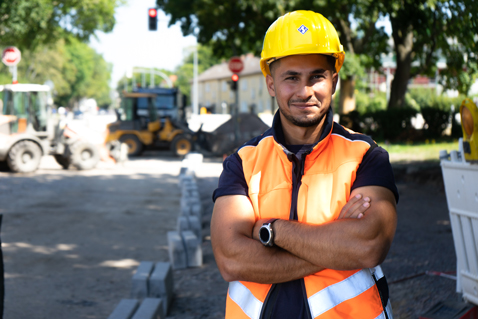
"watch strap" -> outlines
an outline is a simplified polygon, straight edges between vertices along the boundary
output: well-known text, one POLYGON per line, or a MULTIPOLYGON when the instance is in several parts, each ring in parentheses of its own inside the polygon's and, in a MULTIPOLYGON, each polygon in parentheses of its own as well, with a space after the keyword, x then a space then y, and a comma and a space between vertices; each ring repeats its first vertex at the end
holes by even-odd
POLYGON ((274 223, 275 221, 279 219, 280 218, 272 218, 270 219, 269 219, 263 223, 263 225, 270 224, 274 223))

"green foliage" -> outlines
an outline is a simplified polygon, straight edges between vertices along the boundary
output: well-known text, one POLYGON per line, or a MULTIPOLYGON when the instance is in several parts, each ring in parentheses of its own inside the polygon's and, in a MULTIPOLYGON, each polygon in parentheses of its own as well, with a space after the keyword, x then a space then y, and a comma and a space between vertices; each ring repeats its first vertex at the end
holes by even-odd
POLYGON ((350 54, 346 54, 346 58, 344 62, 343 66, 339 73, 340 78, 345 80, 345 79, 353 77, 357 78, 361 78, 366 75, 365 66, 370 64, 370 59, 366 55, 350 54))
POLYGON ((450 97, 442 95, 436 95, 435 89, 412 89, 407 94, 407 104, 411 107, 420 110, 425 122, 424 133, 426 138, 440 138, 448 124, 451 120, 452 126, 452 136, 459 136, 461 133, 460 125, 455 120, 455 116, 459 111, 459 107, 465 96, 461 95, 457 97, 450 97))
POLYGON ((478 12, 478 2, 473 0, 393 0, 393 1, 379 1, 381 13, 390 17, 395 50, 397 58, 397 68, 395 76, 401 80, 392 82, 390 107, 394 107, 399 101, 403 101, 409 79, 419 74, 431 76, 435 74, 437 60, 443 56, 447 59, 448 70, 444 74, 444 83, 446 87, 456 89, 465 94, 476 73, 476 59, 474 62, 476 51, 476 34, 478 34, 478 24, 476 18, 476 12, 478 12), (414 61, 420 62, 415 66, 411 67, 414 61), (464 56, 468 58, 466 62, 463 58, 464 56))
POLYGON ((288 1, 282 0, 277 1, 269 0, 242 0, 234 1, 212 0, 157 0, 157 6, 172 16, 169 25, 180 23, 184 35, 196 35, 199 43, 211 45, 215 56, 220 57, 228 57, 245 53, 252 52, 257 55, 261 53, 264 36, 270 25, 280 16, 290 11, 307 9, 319 12, 332 21, 336 28, 346 51, 357 54, 365 53, 370 57, 378 58, 381 52, 387 49, 386 42, 387 37, 383 29, 375 29, 375 23, 379 16, 375 2, 360 0, 317 0, 313 1, 299 0, 288 1), (352 28, 353 23, 356 27, 352 28))
POLYGON ((413 129, 411 124, 411 120, 418 112, 414 109, 405 107, 403 108, 399 108, 369 112, 363 114, 364 122, 368 124, 366 132, 376 139, 381 140, 396 141, 402 140, 407 132, 413 129))
MULTIPOLYGON (((132 78, 128 78, 124 76, 119 80, 116 87, 118 92, 121 93, 122 91, 131 92, 133 91, 133 84, 137 87, 143 87, 143 78, 144 80, 145 87, 149 87, 154 84, 154 87, 169 87, 167 81, 161 76, 153 73, 153 80, 151 80, 151 75, 148 68, 148 72, 144 73, 138 72, 133 74, 132 78), (134 76, 134 82, 133 80, 134 76)), ((161 69, 153 68, 153 71, 158 71, 169 77, 174 75, 174 72, 165 69, 161 69)), ((174 86, 177 86, 177 80, 175 84, 173 81, 174 86)))
POLYGON ((37 0, 11 0, 7 1, 0 1, 0 46, 15 45, 22 50, 27 49, 34 50, 42 45, 55 43, 60 39, 68 39, 72 36, 86 42, 97 30, 108 32, 112 30, 115 22, 114 13, 117 6, 121 4, 124 0, 84 0, 80 1, 74 0, 55 1, 37 0))
MULTIPOLYGON (((167 75, 176 75, 177 79, 174 84, 174 86, 179 88, 180 92, 185 95, 190 99, 192 82, 194 73, 194 53, 192 50, 191 53, 185 57, 182 65, 178 66, 175 72, 163 69, 159 70, 167 75)), ((221 61, 213 55, 211 47, 204 45, 198 45, 198 75, 219 62, 221 61)), ((125 90, 131 92, 133 85, 133 79, 124 77, 117 82, 117 88, 118 92, 125 90)), ((143 81, 142 74, 138 73, 134 75, 134 82, 138 85, 142 85, 143 81)), ((154 81, 155 86, 162 86, 163 79, 155 74, 154 81)), ((150 86, 151 82, 150 76, 148 73, 145 77, 145 82, 146 86, 150 86)))
POLYGON ((386 97, 385 93, 379 92, 374 93, 373 95, 365 93, 362 91, 356 91, 356 110, 361 114, 373 112, 386 109, 387 103, 386 97))
POLYGON ((440 72, 440 80, 445 89, 456 89, 460 94, 467 95, 472 85, 476 80, 478 76, 478 60, 476 54, 470 55, 466 54, 466 49, 460 48, 456 45, 450 48, 447 55, 447 68, 440 72))
MULTIPOLYGON (((106 105, 110 103, 109 88, 109 83, 111 71, 111 67, 102 57, 86 44, 74 38, 67 41, 61 40, 51 45, 38 47, 35 51, 27 50, 23 51, 21 62, 17 65, 18 71, 18 81, 21 83, 35 83, 42 84, 49 80, 54 83, 54 93, 55 103, 59 105, 68 106, 72 107, 74 102, 82 98, 93 98, 97 100, 98 105, 106 105)), ((0 83, 11 83, 12 78, 7 67, 2 64, 0 67, 0 83)))

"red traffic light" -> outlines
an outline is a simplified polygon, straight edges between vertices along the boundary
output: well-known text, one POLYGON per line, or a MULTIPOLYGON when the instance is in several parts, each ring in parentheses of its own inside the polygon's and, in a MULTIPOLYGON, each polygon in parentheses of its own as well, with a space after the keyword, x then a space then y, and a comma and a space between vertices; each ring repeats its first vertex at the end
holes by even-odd
POLYGON ((157 15, 157 9, 153 8, 150 8, 148 12, 149 16, 153 18, 155 18, 157 15))
POLYGON ((231 77, 232 81, 237 82, 239 78, 240 77, 236 74, 233 74, 231 77))

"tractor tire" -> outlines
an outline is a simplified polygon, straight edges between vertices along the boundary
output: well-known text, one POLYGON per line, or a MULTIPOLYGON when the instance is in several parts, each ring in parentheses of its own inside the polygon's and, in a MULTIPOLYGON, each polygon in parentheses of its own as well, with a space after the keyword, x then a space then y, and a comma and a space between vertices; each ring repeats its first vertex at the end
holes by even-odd
POLYGON ((33 172, 37 170, 39 166, 42 154, 41 148, 35 142, 31 141, 20 141, 13 146, 10 150, 7 157, 7 163, 11 171, 15 172, 24 173, 33 172))
POLYGON ((71 164, 79 170, 86 170, 94 168, 100 160, 100 156, 99 151, 97 147, 91 143, 84 141, 78 141, 69 146, 70 156, 69 160, 71 164))
POLYGON ((188 154, 192 149, 192 140, 190 136, 186 134, 179 134, 172 140, 171 145, 171 149, 173 152, 175 156, 184 156, 188 154))
POLYGON ((64 155, 56 154, 54 157, 57 163, 64 169, 68 169, 71 163, 71 158, 63 156, 64 155))
POLYGON ((121 143, 125 143, 128 147, 128 156, 137 156, 141 154, 143 152, 144 146, 143 144, 136 135, 131 134, 121 135, 120 141, 121 143))

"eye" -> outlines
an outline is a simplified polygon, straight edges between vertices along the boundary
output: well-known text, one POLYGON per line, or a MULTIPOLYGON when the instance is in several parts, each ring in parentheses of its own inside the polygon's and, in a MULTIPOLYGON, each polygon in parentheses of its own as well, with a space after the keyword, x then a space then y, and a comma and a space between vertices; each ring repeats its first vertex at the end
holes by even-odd
POLYGON ((298 80, 298 77, 297 76, 290 76, 284 79, 290 81, 294 81, 298 80))
POLYGON ((325 78, 325 75, 323 74, 318 74, 314 75, 310 78, 314 80, 315 79, 320 79, 325 78))

